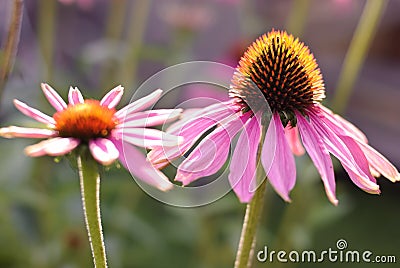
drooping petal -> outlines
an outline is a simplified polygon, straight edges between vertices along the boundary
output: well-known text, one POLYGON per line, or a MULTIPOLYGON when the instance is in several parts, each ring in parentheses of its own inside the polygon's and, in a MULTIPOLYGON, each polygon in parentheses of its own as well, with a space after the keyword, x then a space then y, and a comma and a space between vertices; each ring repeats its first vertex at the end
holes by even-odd
POLYGON ((342 165, 347 167, 349 169, 361 180, 360 183, 369 184, 368 180, 369 181, 375 182, 375 180, 371 175, 369 169, 369 165, 367 160, 364 154, 361 150, 359 146, 353 138, 349 136, 345 136, 337 134, 337 132, 341 132, 333 125, 328 126, 322 118, 318 116, 313 113, 310 113, 309 116, 312 124, 315 128, 325 145, 329 152, 333 154, 337 158, 338 158, 342 165))
POLYGON ((380 177, 381 175, 379 172, 370 165, 370 171, 372 176, 376 178, 380 177))
POLYGON ((173 185, 164 174, 152 166, 150 162, 146 160, 146 156, 133 146, 120 140, 115 139, 111 137, 111 140, 114 144, 119 152, 119 159, 122 165, 134 176, 150 185, 151 185, 163 191, 171 189, 173 185))
POLYGON ((400 181, 400 176, 399 172, 394 165, 389 162, 385 157, 373 148, 367 144, 364 143, 360 141, 356 141, 365 155, 371 167, 379 173, 393 182, 400 181))
POLYGON ((242 132, 239 138, 233 153, 230 165, 229 181, 234 191, 241 202, 246 203, 250 201, 254 195, 257 182, 256 179, 257 153, 261 135, 261 127, 256 116, 254 116, 249 121, 242 132))
POLYGON ((36 144, 29 146, 25 148, 25 153, 29 156, 34 157, 46 155, 55 156, 63 155, 68 153, 77 147, 80 143, 79 139, 71 138, 63 138, 57 137, 47 140, 45 140, 36 144))
POLYGON ((380 193, 379 186, 377 183, 370 180, 367 180, 363 177, 359 176, 353 172, 351 168, 350 168, 346 165, 342 163, 342 165, 345 170, 348 174, 353 183, 362 190, 368 193, 373 194, 378 194, 380 193))
POLYGON ((52 87, 45 83, 42 83, 41 86, 45 96, 51 105, 58 111, 59 111, 63 110, 67 108, 67 104, 65 102, 60 96, 52 87))
POLYGON ((58 135, 58 132, 53 130, 47 129, 32 128, 28 128, 13 126, 12 126, 4 128, 0 128, 0 136, 7 138, 16 138, 14 137, 23 138, 47 138, 54 137, 58 135))
POLYGON ((96 160, 103 165, 108 165, 114 162, 119 156, 119 152, 112 141, 109 140, 104 138, 96 138, 98 139, 93 139, 89 141, 89 148, 93 157, 96 160))
POLYGON ((294 155, 299 156, 303 155, 305 152, 304 148, 301 143, 297 126, 295 127, 291 127, 289 122, 289 124, 284 128, 285 135, 291 149, 294 155))
POLYGON ((179 145, 182 141, 182 137, 172 135, 156 129, 140 128, 129 128, 125 129, 115 129, 113 132, 113 136, 122 138, 126 142, 131 143, 137 146, 143 147, 150 148, 157 146, 175 146, 179 145))
POLYGON ((160 125, 170 122, 177 119, 180 115, 183 109, 160 109, 158 110, 153 110, 135 113, 125 118, 124 121, 117 126, 118 128, 145 127, 160 125))
POLYGON ((71 105, 75 105, 80 103, 84 103, 84 99, 81 93, 77 87, 73 88, 74 87, 70 87, 70 89, 68 95, 69 104, 71 105))
MULTIPOLYGON (((175 179, 183 183, 183 185, 187 185, 197 179, 211 175, 218 171, 226 161, 229 151, 231 141, 238 131, 243 127, 243 123, 240 118, 236 118, 236 120, 232 120, 218 127, 210 134, 203 139, 180 165, 179 165, 175 179)), ((249 118, 246 115, 246 120, 249 118)))
POLYGON ((35 109, 20 101, 15 99, 14 102, 14 104, 19 111, 25 115, 32 118, 37 121, 43 123, 53 126, 55 126, 56 123, 54 119, 51 117, 43 113, 36 109, 35 109))
POLYGON ((338 129, 339 130, 340 129, 342 135, 347 135, 353 137, 362 141, 366 143, 368 143, 367 137, 366 137, 364 133, 351 123, 340 116, 336 114, 335 114, 330 110, 322 105, 317 105, 316 103, 316 107, 320 108, 320 113, 317 113, 321 116, 328 122, 331 124, 335 125, 338 129))
POLYGON ((324 121, 326 125, 335 131, 339 134, 353 138, 357 143, 360 147, 368 161, 371 167, 371 168, 384 176, 390 180, 394 182, 400 180, 400 175, 397 169, 382 155, 373 148, 367 144, 367 139, 363 133, 357 128, 349 122, 337 115, 333 114, 330 110, 325 107, 321 105, 320 107, 323 112, 318 114, 324 121))
POLYGON ((148 155, 149 160, 154 164, 166 163, 182 155, 193 146, 198 139, 207 131, 217 124, 221 124, 223 120, 232 120, 237 119, 236 111, 232 110, 228 103, 219 103, 196 112, 185 118, 183 122, 178 121, 168 128, 168 132, 174 135, 183 137, 183 142, 177 147, 155 147, 148 155))
POLYGON ((286 201, 290 202, 289 193, 294 187, 296 179, 296 170, 294 157, 290 149, 290 147, 286 139, 283 126, 278 113, 274 113, 268 128, 262 150, 261 161, 271 184, 279 195, 286 201))
POLYGON ((120 85, 110 91, 101 99, 100 104, 100 105, 105 106, 111 109, 117 106, 121 99, 124 91, 124 88, 120 85))
POLYGON ((143 110, 151 106, 152 105, 161 97, 162 91, 161 89, 158 89, 146 96, 133 102, 121 109, 115 113, 115 116, 118 120, 123 121, 125 117, 129 115, 143 110))
POLYGON ((303 143, 307 151, 321 176, 322 181, 323 181, 326 193, 331 203, 337 206, 338 202, 335 194, 336 184, 335 185, 334 171, 331 159, 329 153, 318 134, 314 128, 300 113, 296 112, 297 121, 303 143))

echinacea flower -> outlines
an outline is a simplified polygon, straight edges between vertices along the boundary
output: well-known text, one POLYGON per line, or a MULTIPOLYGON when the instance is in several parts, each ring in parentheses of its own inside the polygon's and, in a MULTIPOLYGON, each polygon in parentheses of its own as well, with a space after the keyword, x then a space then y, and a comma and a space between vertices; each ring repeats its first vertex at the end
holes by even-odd
POLYGON ((242 202, 249 202, 254 194, 256 182, 255 178, 258 155, 271 185, 284 200, 290 201, 289 194, 295 184, 296 178, 295 160, 293 154, 300 155, 307 151, 321 177, 329 200, 336 205, 338 201, 336 197, 334 171, 330 154, 334 155, 340 162, 355 185, 369 193, 379 194, 379 187, 374 176, 382 175, 394 182, 400 180, 399 172, 387 159, 369 145, 365 135, 352 124, 319 103, 325 96, 323 79, 313 55, 304 44, 285 32, 273 30, 257 39, 247 50, 239 63, 233 78, 229 93, 231 101, 215 104, 198 111, 175 125, 168 131, 170 134, 184 136, 184 142, 178 147, 158 147, 153 149, 148 156, 151 162, 160 168, 181 155, 188 154, 186 159, 179 165, 175 179, 186 185, 202 177, 211 175, 219 170, 226 161, 234 135, 241 132, 231 159, 229 180, 234 191, 242 202), (268 126, 263 125, 263 114, 267 113, 265 100, 268 104, 273 115, 268 126), (262 148, 259 147, 263 127, 267 128, 262 148), (192 148, 201 136, 206 136, 198 145, 192 148))
POLYGON ((44 138, 45 140, 25 148, 25 152, 28 156, 35 157, 46 155, 57 156, 68 154, 81 144, 87 145, 94 159, 101 164, 108 165, 119 159, 122 164, 131 171, 131 173, 147 183, 165 191, 173 186, 163 173, 153 167, 146 159, 145 155, 133 146, 149 148, 155 146, 167 145, 172 146, 177 145, 180 141, 179 137, 169 135, 159 130, 146 127, 159 125, 178 117, 181 111, 177 109, 144 110, 151 106, 160 98, 163 91, 159 89, 148 95, 131 103, 118 111, 114 108, 118 105, 123 94, 123 86, 118 86, 106 94, 100 101, 89 99, 85 100, 79 90, 71 87, 68 94, 68 105, 53 88, 43 83, 41 87, 47 99, 56 110, 55 114, 51 117, 37 110, 18 100, 14 100, 14 104, 19 111, 41 123, 47 124, 47 128, 29 128, 13 126, 0 129, 0 136, 11 138, 19 137, 26 138, 44 138), (134 167, 128 166, 128 161, 134 161, 134 167))

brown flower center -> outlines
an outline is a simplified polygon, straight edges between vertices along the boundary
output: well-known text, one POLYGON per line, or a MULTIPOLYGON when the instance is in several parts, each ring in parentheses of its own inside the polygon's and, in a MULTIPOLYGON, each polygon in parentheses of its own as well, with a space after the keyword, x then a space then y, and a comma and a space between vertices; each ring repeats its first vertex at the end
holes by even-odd
POLYGON ((301 42, 285 32, 272 30, 271 32, 260 37, 250 46, 241 59, 234 75, 230 91, 230 96, 241 99, 250 107, 258 107, 263 100, 262 96, 265 98, 273 112, 279 112, 281 117, 291 120, 294 115, 295 110, 302 112, 315 102, 321 101, 325 96, 323 79, 315 59, 306 46, 301 42))
POLYGON ((61 137, 72 137, 81 139, 87 141, 92 138, 107 137, 110 133, 112 129, 114 129, 117 123, 115 119, 114 120, 115 109, 110 109, 104 106, 101 106, 99 101, 95 100, 85 100, 84 103, 69 106, 64 110, 55 113, 53 117, 56 122, 56 129, 61 137))

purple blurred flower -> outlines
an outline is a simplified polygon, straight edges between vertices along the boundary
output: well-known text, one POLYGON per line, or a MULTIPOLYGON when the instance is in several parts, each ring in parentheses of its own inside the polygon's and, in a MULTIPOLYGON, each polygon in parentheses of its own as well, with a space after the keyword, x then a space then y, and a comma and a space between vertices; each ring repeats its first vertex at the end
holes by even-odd
POLYGON ((88 10, 92 8, 95 0, 57 0, 61 3, 66 5, 70 5, 74 3, 76 3, 81 9, 88 10))
POLYGON ((190 114, 176 123, 168 130, 169 134, 184 136, 184 142, 178 147, 155 147, 147 157, 160 169, 173 159, 189 152, 187 158, 179 165, 175 179, 186 185, 200 178, 214 174, 222 167, 228 157, 230 145, 236 134, 240 133, 231 161, 229 179, 231 185, 241 202, 250 202, 258 183, 256 179, 257 156, 260 155, 260 160, 270 182, 278 194, 286 201, 290 201, 289 194, 295 185, 296 177, 295 161, 292 153, 299 155, 304 153, 304 146, 321 176, 329 200, 336 205, 335 183, 334 172, 330 154, 334 155, 339 160, 353 182, 361 189, 367 192, 376 194, 380 192, 374 176, 382 175, 393 181, 400 181, 400 175, 396 168, 383 156, 369 145, 365 135, 352 124, 323 106, 319 103, 325 96, 324 86, 321 73, 313 56, 305 45, 286 32, 272 31, 267 35, 263 35, 250 46, 240 61, 233 79, 230 91, 231 101, 215 104, 190 114), (263 123, 267 112, 265 100, 271 109, 272 117, 268 126, 263 123), (259 148, 262 132, 267 127, 263 147, 259 148), (199 138, 207 135, 198 145, 192 148, 199 138))
POLYGON ((135 168, 129 169, 134 175, 151 185, 163 190, 170 189, 172 185, 165 176, 148 162, 143 154, 132 145, 148 148, 161 145, 176 146, 180 140, 179 138, 165 133, 159 130, 146 128, 152 126, 159 125, 178 117, 181 111, 177 109, 171 109, 142 111, 152 105, 160 98, 162 90, 156 90, 151 94, 132 103, 117 111, 115 108, 118 104, 123 94, 123 87, 119 86, 113 89, 100 100, 85 100, 77 88, 70 88, 68 96, 69 104, 64 101, 53 88, 46 84, 42 84, 42 89, 47 99, 57 112, 51 117, 37 110, 18 100, 14 100, 15 107, 24 114, 42 123, 46 124, 48 128, 28 128, 13 126, 0 129, 0 136, 8 138, 20 137, 25 138, 45 138, 47 139, 26 148, 25 153, 29 156, 34 157, 46 155, 57 156, 68 154, 81 144, 86 144, 94 158, 101 164, 108 165, 118 159, 128 169, 128 161, 135 160, 135 168))
POLYGON ((178 2, 172 1, 174 2, 165 2, 160 6, 159 13, 160 19, 165 23, 173 27, 181 30, 194 31, 198 31, 206 28, 211 25, 214 19, 214 12, 210 7, 197 3, 178 2))

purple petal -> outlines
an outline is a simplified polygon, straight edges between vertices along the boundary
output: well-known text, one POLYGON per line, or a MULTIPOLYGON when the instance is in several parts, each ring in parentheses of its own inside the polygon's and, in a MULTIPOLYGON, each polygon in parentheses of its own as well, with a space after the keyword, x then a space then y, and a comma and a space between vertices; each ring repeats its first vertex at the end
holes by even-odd
POLYGON ((102 138, 96 138, 98 139, 93 139, 89 141, 89 148, 91 152, 93 157, 100 163, 103 165, 109 165, 115 161, 119 156, 119 152, 112 141, 102 138))
POLYGON ((171 126, 168 130, 168 133, 183 137, 183 141, 179 147, 158 147, 153 149, 148 155, 149 160, 154 164, 165 163, 182 155, 191 148, 198 139, 208 130, 215 125, 220 124, 222 120, 235 120, 239 118, 227 103, 218 103, 196 112, 191 115, 182 122, 179 121, 171 126))
POLYGON ((59 111, 63 110, 67 108, 67 104, 65 102, 55 90, 50 86, 48 84, 42 83, 41 85, 42 91, 43 89, 44 94, 51 105, 58 111, 59 111))
POLYGON ((345 169, 353 183, 358 187, 364 191, 371 194, 378 194, 380 193, 379 186, 375 182, 368 180, 367 180, 363 177, 361 177, 354 173, 349 167, 342 163, 343 168, 345 169))
POLYGON ((240 136, 233 154, 230 166, 229 180, 232 187, 241 202, 246 203, 252 199, 257 182, 256 179, 257 152, 261 136, 260 125, 256 116, 253 116, 245 127, 240 136))
POLYGON ((124 88, 120 85, 110 91, 104 96, 100 102, 100 105, 105 106, 111 109, 117 106, 121 99, 124 91, 124 88))
POLYGON ((14 102, 14 104, 19 111, 25 115, 34 119, 39 122, 47 124, 53 127, 54 127, 56 123, 54 119, 51 117, 43 113, 36 109, 35 109, 20 101, 15 99, 14 102))
POLYGON ((361 149, 365 155, 369 163, 372 167, 372 168, 385 177, 394 182, 399 181, 400 181, 400 175, 398 171, 386 158, 373 148, 367 144, 363 143, 364 142, 357 141, 358 145, 360 145, 361 149))
POLYGON ((294 188, 296 177, 296 170, 294 158, 284 133, 284 129, 278 113, 274 113, 267 131, 262 151, 261 158, 262 163, 268 178, 275 191, 286 201, 290 202, 289 193, 294 188))
POLYGON ((185 186, 186 185, 199 178, 211 175, 218 171, 226 161, 229 151, 231 141, 236 134, 243 126, 243 122, 238 117, 237 120, 232 120, 225 124, 220 126, 214 131, 202 140, 199 144, 180 165, 178 168, 175 180, 182 182, 185 186))
POLYGON ((147 161, 143 153, 142 153, 133 146, 124 142, 124 144, 121 140, 111 139, 119 152, 119 159, 122 165, 134 176, 150 185, 151 185, 163 191, 171 189, 173 185, 163 173, 153 167, 150 162, 147 161))
POLYGON ((11 127, 4 128, 0 128, 0 136, 7 138, 16 138, 14 137, 23 138, 47 138, 54 137, 58 135, 57 131, 52 130, 48 129, 28 128, 13 126, 9 126, 11 127))
POLYGON ((336 184, 335 185, 334 171, 331 159, 329 153, 318 134, 314 128, 300 113, 296 112, 297 121, 303 143, 307 151, 321 176, 325 189, 327 195, 329 199, 334 205, 338 205, 338 201, 335 194, 336 184))
POLYGON ((71 138, 61 138, 57 137, 57 138, 48 139, 34 145, 29 146, 25 148, 25 152, 28 156, 35 157, 44 155, 57 156, 66 154, 70 152, 77 147, 80 143, 79 139, 71 138))
POLYGON ((162 91, 163 90, 159 89, 157 90, 156 90, 152 93, 142 98, 131 103, 115 113, 115 116, 118 120, 123 121, 125 117, 129 115, 145 109, 151 106, 152 105, 161 97, 162 91))
POLYGON ((182 137, 175 136, 156 129, 138 128, 129 128, 125 129, 116 129, 112 132, 115 137, 122 138, 126 142, 142 147, 149 147, 151 148, 157 146, 176 146, 182 142, 182 137))
POLYGON ((330 110, 322 105, 321 105, 316 106, 319 107, 320 111, 319 115, 326 119, 325 121, 336 126, 338 130, 340 130, 342 135, 347 135, 354 138, 358 139, 366 143, 368 142, 367 138, 364 133, 351 123, 340 116, 336 114, 335 114, 330 110))
POLYGON ((84 103, 84 99, 81 93, 78 88, 75 87, 75 88, 70 87, 70 89, 68 95, 69 104, 71 105, 75 105, 80 103, 84 103))
POLYGON ((139 127, 146 127, 160 125, 170 122, 176 119, 181 115, 182 109, 161 109, 159 110, 154 110, 136 113, 129 116, 124 119, 124 121, 117 126, 118 128, 139 127))
POLYGON ((289 122, 289 124, 284 128, 285 135, 290 147, 292 151, 296 156, 300 156, 304 154, 305 152, 300 140, 298 129, 297 127, 291 127, 289 122))
POLYGON ((322 139, 325 145, 329 152, 333 154, 341 162, 343 166, 346 166, 346 170, 350 170, 359 178, 366 182, 370 181, 375 182, 375 179, 371 176, 368 162, 364 154, 361 150, 359 146, 353 138, 349 136, 344 136, 336 134, 342 130, 333 125, 328 126, 322 118, 310 112, 309 116, 312 124, 315 128, 319 135, 322 139))

